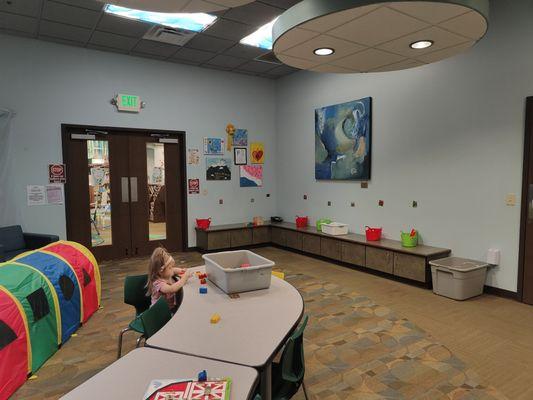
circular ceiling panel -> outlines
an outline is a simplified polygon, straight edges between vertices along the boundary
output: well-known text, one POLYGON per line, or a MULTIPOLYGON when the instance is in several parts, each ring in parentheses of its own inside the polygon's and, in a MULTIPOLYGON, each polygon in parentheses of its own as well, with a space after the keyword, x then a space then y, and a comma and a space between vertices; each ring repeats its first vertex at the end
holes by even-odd
POLYGON ((304 0, 280 15, 273 28, 273 50, 277 58, 286 64, 297 68, 321 72, 347 73, 392 71, 411 68, 435 62, 459 53, 471 47, 486 34, 488 26, 489 0, 436 0, 420 1, 416 0, 390 1, 368 0, 304 0), (316 49, 331 49, 328 55, 317 54, 316 49))
POLYGON ((252 2, 255 0, 98 0, 106 3, 138 10, 166 13, 189 13, 212 12, 221 11, 230 8, 241 6, 252 2))

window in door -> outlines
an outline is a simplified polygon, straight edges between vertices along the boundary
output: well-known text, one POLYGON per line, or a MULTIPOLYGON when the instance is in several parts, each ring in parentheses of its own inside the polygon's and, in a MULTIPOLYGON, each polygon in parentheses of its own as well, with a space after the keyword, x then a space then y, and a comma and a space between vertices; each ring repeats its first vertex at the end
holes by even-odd
POLYGON ((87 148, 89 172, 89 207, 91 227, 91 241, 93 247, 111 245, 112 243, 111 202, 110 172, 109 153, 109 145, 107 140, 87 140, 87 148))
POLYGON ((148 199, 149 239, 151 241, 165 240, 167 238, 166 231, 166 199, 165 174, 165 165, 164 144, 160 143, 146 143, 147 169, 148 199))

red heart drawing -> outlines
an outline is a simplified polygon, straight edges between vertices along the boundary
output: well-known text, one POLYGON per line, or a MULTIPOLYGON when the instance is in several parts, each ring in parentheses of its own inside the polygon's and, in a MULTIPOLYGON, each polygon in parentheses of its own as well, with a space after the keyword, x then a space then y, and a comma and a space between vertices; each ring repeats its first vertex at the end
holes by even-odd
POLYGON ((255 150, 255 152, 254 150, 252 154, 254 158, 254 159, 258 161, 261 160, 261 159, 263 155, 263 151, 261 150, 255 150))

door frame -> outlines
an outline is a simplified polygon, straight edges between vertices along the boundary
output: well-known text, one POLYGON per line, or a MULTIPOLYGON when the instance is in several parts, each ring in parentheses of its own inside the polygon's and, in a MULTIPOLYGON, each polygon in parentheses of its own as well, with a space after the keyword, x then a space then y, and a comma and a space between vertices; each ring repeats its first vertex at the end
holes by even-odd
POLYGON ((520 230, 519 253, 518 283, 517 288, 517 296, 519 301, 524 302, 524 285, 525 263, 526 230, 528 214, 529 178, 530 161, 530 154, 533 132, 533 97, 527 97, 526 99, 525 114, 523 164, 522 191, 521 202, 520 230))
MULTIPOLYGON (((128 132, 149 135, 159 134, 178 139, 178 150, 181 160, 179 177, 182 187, 181 201, 183 206, 181 212, 182 229, 181 236, 182 240, 181 247, 184 252, 188 250, 188 225, 187 182, 186 142, 186 132, 160 129, 151 129, 139 128, 86 125, 61 123, 62 153, 63 160, 67 159, 66 152, 66 142, 69 138, 69 129, 84 129, 89 135, 91 131, 97 131, 112 132, 119 135, 127 135, 128 132)), ((65 216, 67 222, 70 210, 69 192, 65 184, 65 216)), ((67 239, 71 236, 68 221, 66 227, 67 239)), ((67 167, 67 181, 69 180, 67 167)))

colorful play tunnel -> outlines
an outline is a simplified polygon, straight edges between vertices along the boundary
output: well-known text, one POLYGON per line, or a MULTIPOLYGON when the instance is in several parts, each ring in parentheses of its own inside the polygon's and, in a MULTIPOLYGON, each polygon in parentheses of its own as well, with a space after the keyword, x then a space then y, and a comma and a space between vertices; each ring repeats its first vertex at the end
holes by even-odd
POLYGON ((60 241, 40 249, 22 254, 10 261, 0 264, 0 400, 6 399, 20 386, 31 373, 35 373, 51 355, 55 353, 61 344, 65 343, 78 328, 83 323, 98 310, 100 302, 101 286, 98 264, 89 250, 76 242, 60 241))

